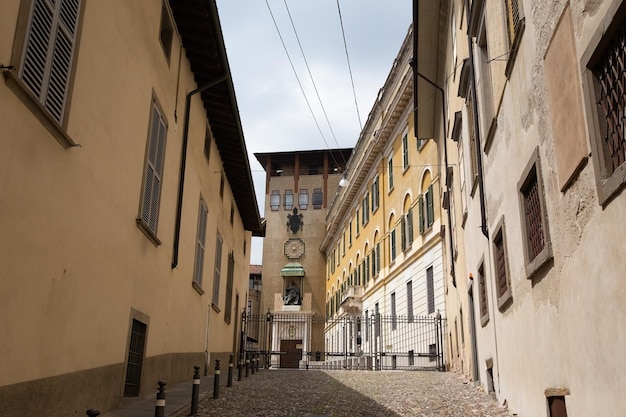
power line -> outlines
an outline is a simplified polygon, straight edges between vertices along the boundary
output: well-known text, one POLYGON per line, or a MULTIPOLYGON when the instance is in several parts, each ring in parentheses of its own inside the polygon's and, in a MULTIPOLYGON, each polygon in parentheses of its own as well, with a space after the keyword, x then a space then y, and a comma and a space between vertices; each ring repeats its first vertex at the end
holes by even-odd
MULTIPOLYGON (((292 60, 285 43, 275 18, 270 6, 268 0, 265 0, 267 7, 281 42, 284 50, 287 56, 294 74, 309 110, 314 120, 320 134, 328 150, 330 150, 328 143, 322 131, 318 121, 314 113, 303 87, 292 60)), ((332 152, 330 154, 333 161, 338 167, 339 165, 334 156, 332 152)), ((289 13, 290 21, 292 16, 289 13)), ((343 154, 340 153, 342 157, 343 159, 343 154)), ((302 52, 302 46, 300 47, 302 52)), ((317 88, 315 88, 315 89, 317 93, 317 88)), ((298 43, 300 44, 299 38, 298 43)), ((288 7, 287 9, 289 14, 288 7)), ((326 115, 325 110, 324 113, 326 115)), ((292 25, 293 27, 293 20, 292 25)), ((319 93, 318 98, 319 100, 319 93)), ((344 163, 345 165, 345 158, 344 163)), ((295 26, 294 29, 295 32, 295 26)), ((297 32, 296 35, 297 38, 297 32)), ((307 66, 308 69, 308 63, 307 66)), ((310 75, 310 69, 309 72, 310 75)), ((320 101, 321 104, 321 98, 320 101)), ((331 130, 332 133, 332 127, 331 130)))
POLYGON ((346 53, 346 57, 348 66, 352 89, 355 103, 356 110, 360 128, 360 131, 362 131, 363 127, 359 110, 354 84, 353 73, 352 75, 351 65, 348 52, 347 45, 343 23, 339 0, 337 0, 337 6, 340 23, 344 46, 344 49, 346 53))

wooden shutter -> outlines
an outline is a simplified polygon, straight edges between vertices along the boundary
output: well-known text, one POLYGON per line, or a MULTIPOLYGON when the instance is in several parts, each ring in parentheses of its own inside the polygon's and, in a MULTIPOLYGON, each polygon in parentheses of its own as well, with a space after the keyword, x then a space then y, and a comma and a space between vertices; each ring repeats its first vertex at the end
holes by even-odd
POLYGON ((212 299, 212 303, 217 307, 218 307, 221 270, 222 244, 222 239, 220 234, 218 232, 216 239, 215 265, 214 271, 213 294, 212 299))
POLYGON ((23 81, 57 122, 61 123, 63 118, 72 63, 73 59, 80 6, 80 0, 62 0, 50 3, 44 0, 34 0, 32 8, 20 76, 23 81))
POLYGON ((146 165, 142 203, 142 213, 141 218, 144 224, 156 235, 162 177, 166 132, 166 126, 164 121, 156 106, 157 105, 153 105, 146 165))
POLYGON ((413 219, 412 208, 408 210, 406 217, 407 224, 408 244, 411 245, 414 239, 413 230, 413 219))
POLYGON ((208 209, 203 199, 201 197, 200 202, 198 218, 198 222, 197 237, 194 270, 193 281, 201 285, 202 283, 203 270, 205 249, 206 229, 208 209))
POLYGON ((432 184, 428 187, 428 191, 426 195, 427 215, 427 227, 430 227, 434 222, 434 215, 433 194, 433 188, 432 184))
POLYGON ((232 299, 233 290, 234 272, 234 263, 235 265, 234 257, 234 253, 230 252, 228 256, 227 277, 226 298, 225 305, 224 318, 225 322, 230 323, 231 321, 232 299))
POLYGON ((424 234, 424 224, 423 201, 423 197, 421 194, 418 199, 418 213, 419 219, 418 217, 419 223, 419 230, 420 234, 424 234))

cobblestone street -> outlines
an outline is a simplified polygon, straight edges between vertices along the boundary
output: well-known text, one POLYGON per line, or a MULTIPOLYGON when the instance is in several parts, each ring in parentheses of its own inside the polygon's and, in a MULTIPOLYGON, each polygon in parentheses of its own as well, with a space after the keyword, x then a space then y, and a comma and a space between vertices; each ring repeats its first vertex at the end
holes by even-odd
MULTIPOLYGON (((342 371, 264 370, 234 383, 232 388, 221 387, 220 399, 213 399, 210 395, 199 403, 199 416, 274 416, 307 417, 404 416, 432 417, 455 416, 510 417, 509 413, 502 407, 498 406, 495 400, 459 375, 453 373, 385 371, 380 372, 342 371)), ((181 417, 189 415, 189 407, 177 415, 181 417)))

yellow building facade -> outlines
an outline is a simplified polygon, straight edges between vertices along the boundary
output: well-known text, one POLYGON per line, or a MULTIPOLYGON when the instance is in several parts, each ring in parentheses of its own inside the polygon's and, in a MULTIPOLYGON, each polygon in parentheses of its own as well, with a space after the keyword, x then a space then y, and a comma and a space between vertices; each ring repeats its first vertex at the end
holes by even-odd
POLYGON ((191 378, 195 364, 211 372, 216 358, 225 363, 238 348, 238 318, 247 300, 251 236, 261 234, 260 220, 215 2, 187 5, 182 1, 105 2, 26 0, 2 2, 0 47, 3 81, 0 85, 0 160, 2 183, 0 262, 3 266, 0 300, 3 334, 0 344, 0 414, 4 416, 31 415, 83 415, 86 408, 112 409, 125 397, 142 396, 156 391, 158 379, 172 383, 191 378))

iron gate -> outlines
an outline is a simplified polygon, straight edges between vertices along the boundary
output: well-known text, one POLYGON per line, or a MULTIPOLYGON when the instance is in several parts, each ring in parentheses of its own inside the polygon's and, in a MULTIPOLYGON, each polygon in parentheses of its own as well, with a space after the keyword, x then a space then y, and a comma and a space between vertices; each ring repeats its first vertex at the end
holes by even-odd
MULTIPOLYGON (((259 366, 268 367, 281 367, 281 357, 286 355, 293 358, 293 351, 301 352, 297 367, 304 369, 396 370, 445 370, 444 355, 444 336, 446 329, 446 319, 439 316, 385 316, 381 315, 361 316, 348 316, 337 318, 291 312, 277 312, 263 315, 241 315, 242 328, 241 342, 244 347, 241 351, 240 363, 245 363, 247 358, 259 357, 259 366)), ((289 361, 289 367, 296 367, 289 361)))

